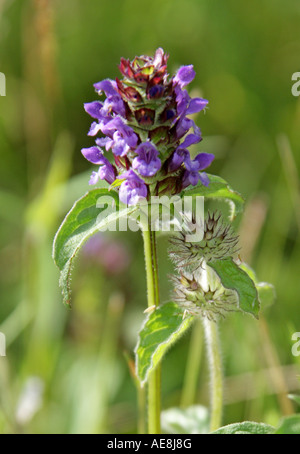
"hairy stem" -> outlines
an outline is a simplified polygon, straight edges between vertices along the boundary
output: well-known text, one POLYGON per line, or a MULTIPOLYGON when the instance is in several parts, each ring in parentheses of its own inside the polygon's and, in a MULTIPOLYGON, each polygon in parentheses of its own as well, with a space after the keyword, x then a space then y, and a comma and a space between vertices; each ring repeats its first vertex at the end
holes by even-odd
MULTIPOLYGON (((159 305, 158 274, 157 269, 156 244, 155 232, 151 232, 151 222, 149 222, 148 226, 143 229, 144 246, 147 283, 148 299, 148 307, 157 306, 159 305)), ((148 432, 151 434, 160 434, 161 430, 160 425, 161 399, 161 369, 159 365, 151 374, 148 381, 148 432)))
POLYGON ((222 368, 222 363, 219 344, 218 329, 216 322, 211 321, 207 319, 204 319, 204 327, 206 339, 208 359, 210 364, 211 384, 211 414, 210 431, 212 432, 216 430, 220 427, 222 422, 223 402, 223 391, 222 368))

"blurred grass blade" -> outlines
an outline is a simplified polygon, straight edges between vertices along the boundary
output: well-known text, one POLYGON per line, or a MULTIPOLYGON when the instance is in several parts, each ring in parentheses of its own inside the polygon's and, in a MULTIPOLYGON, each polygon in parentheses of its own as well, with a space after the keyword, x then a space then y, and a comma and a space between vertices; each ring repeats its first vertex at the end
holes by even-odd
POLYGON ((138 343, 135 350, 136 356, 136 366, 137 376, 142 384, 146 383, 150 373, 156 368, 167 351, 188 329, 194 321, 194 317, 183 318, 184 313, 182 309, 178 307, 175 303, 170 302, 159 307, 148 316, 139 334, 138 343))

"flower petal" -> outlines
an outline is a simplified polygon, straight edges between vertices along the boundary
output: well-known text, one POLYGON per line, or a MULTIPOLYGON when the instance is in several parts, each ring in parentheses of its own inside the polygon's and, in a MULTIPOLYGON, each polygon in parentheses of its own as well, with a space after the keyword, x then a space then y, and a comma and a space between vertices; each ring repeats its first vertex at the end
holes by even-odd
POLYGON ((99 176, 98 172, 92 172, 92 174, 89 181, 89 185, 93 185, 97 184, 97 181, 98 183, 100 177, 99 176))
POLYGON ((102 94, 100 93, 104 92, 106 96, 113 95, 117 94, 115 81, 114 81, 110 79, 106 79, 94 84, 94 87, 98 93, 98 94, 102 94))
POLYGON ((209 187, 210 181, 206 173, 205 172, 201 172, 203 173, 200 173, 200 180, 203 185, 207 187, 208 185, 209 187))
POLYGON ((98 147, 94 146, 93 147, 87 148, 83 148, 81 151, 84 157, 90 162, 98 165, 106 163, 106 160, 108 163, 108 161, 103 155, 103 153, 98 147))
POLYGON ((195 159, 199 164, 199 170, 203 170, 210 166, 215 157, 213 154, 205 153, 201 153, 197 155, 195 159))
POLYGON ((103 116, 101 113, 101 109, 103 108, 103 104, 102 103, 98 101, 93 101, 95 102, 86 103, 84 104, 84 108, 87 113, 92 117, 99 120, 103 118, 103 116))
POLYGON ((182 88, 189 84, 194 79, 196 74, 193 68, 193 65, 189 65, 187 66, 182 66, 178 71, 174 78, 174 82, 180 84, 178 85, 182 88))
POLYGON ((182 148, 186 148, 194 144, 199 143, 202 139, 202 137, 197 134, 191 134, 187 136, 186 137, 184 141, 181 145, 182 148))
POLYGON ((192 114, 197 113, 201 111, 207 106, 208 102, 207 100, 200 98, 195 98, 190 101, 189 106, 187 109, 186 114, 192 114))

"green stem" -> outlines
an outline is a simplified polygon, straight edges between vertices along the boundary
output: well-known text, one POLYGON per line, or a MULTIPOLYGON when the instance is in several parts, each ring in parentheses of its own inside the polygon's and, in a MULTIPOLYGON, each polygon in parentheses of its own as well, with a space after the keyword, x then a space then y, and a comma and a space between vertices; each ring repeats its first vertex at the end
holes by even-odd
POLYGON ((197 392, 199 373, 201 362, 202 355, 203 335, 203 331, 201 321, 198 319, 194 325, 191 337, 185 374, 184 379, 183 389, 181 399, 181 407, 188 407, 195 404, 197 392))
POLYGON ((139 417, 138 418, 138 434, 141 435, 145 434, 146 428, 146 417, 145 419, 146 411, 146 400, 145 389, 143 388, 138 384, 137 383, 138 397, 138 413, 139 417))
MULTIPOLYGON (((151 232, 151 222, 149 222, 148 226, 143 229, 144 246, 145 254, 145 261, 147 282, 148 300, 148 307, 157 306, 159 305, 158 275, 157 268, 156 243, 155 232, 151 232)), ((151 374, 148 381, 148 432, 151 434, 160 434, 161 431, 160 426, 161 398, 161 369, 159 365, 151 374)))
POLYGON ((211 416, 210 431, 212 432, 216 430, 220 427, 222 422, 223 402, 223 391, 222 368, 222 363, 219 345, 218 328, 216 323, 207 319, 204 319, 204 326, 207 345, 207 352, 210 365, 211 381, 211 416))

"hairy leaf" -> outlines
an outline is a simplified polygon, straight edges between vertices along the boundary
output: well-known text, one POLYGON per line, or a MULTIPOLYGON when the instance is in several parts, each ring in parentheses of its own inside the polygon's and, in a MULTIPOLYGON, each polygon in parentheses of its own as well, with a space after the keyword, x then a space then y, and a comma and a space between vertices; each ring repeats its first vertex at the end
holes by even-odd
POLYGON ((182 196, 202 196, 211 199, 222 199, 226 201, 230 204, 231 210, 231 217, 233 218, 239 213, 243 211, 244 201, 243 197, 237 192, 233 190, 225 180, 218 176, 212 175, 208 175, 210 182, 209 186, 205 186, 200 183, 200 184, 192 188, 188 188, 183 192, 182 196))
POLYGON ((208 266, 212 267, 218 275, 222 283, 225 288, 234 290, 237 292, 239 300, 239 308, 243 311, 251 314, 257 318, 260 308, 257 289, 254 283, 247 273, 243 270, 234 262, 232 258, 227 258, 227 259, 209 262, 208 266))
POLYGON ((183 318, 184 313, 182 309, 178 307, 175 303, 169 302, 159 307, 148 316, 139 334, 138 343, 135 350, 136 356, 136 373, 142 385, 147 381, 149 375, 158 365, 168 349, 184 334, 191 325, 194 318, 190 316, 183 318))
POLYGON ((227 426, 225 426, 212 433, 213 434, 261 434, 259 435, 273 434, 275 429, 271 426, 262 423, 252 422, 244 421, 246 422, 232 424, 227 426))
POLYGON ((73 261, 82 246, 92 235, 113 225, 121 218, 128 216, 138 208, 135 207, 119 209, 119 204, 118 195, 112 191, 110 192, 106 189, 96 189, 89 192, 75 203, 63 222, 55 237, 53 248, 53 258, 60 271, 60 285, 62 289, 64 302, 69 305, 70 303, 70 284, 73 261))

